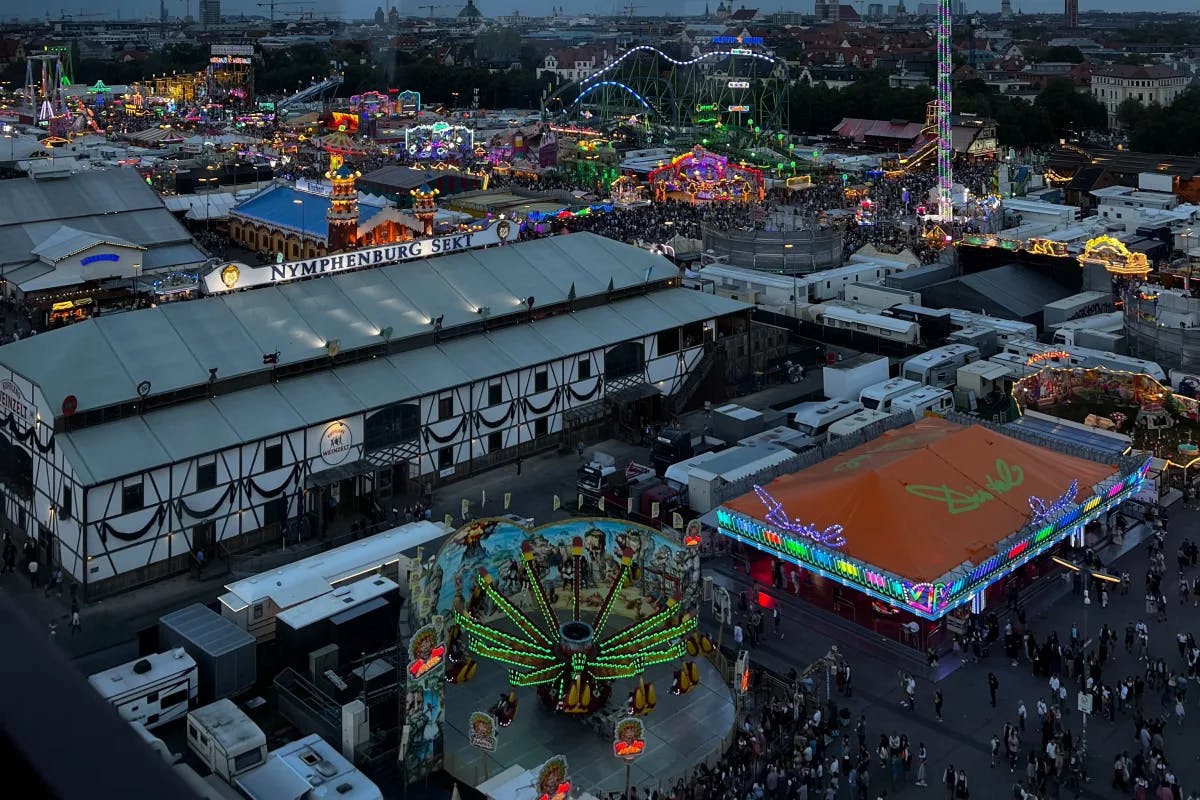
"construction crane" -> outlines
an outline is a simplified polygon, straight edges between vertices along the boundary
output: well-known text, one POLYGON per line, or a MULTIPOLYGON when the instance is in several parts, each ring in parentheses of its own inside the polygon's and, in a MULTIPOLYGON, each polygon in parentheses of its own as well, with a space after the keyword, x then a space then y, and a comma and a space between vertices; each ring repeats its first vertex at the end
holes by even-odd
POLYGON ((259 2, 255 4, 259 7, 265 7, 269 9, 269 19, 272 24, 275 20, 275 10, 277 6, 299 5, 303 6, 312 5, 314 0, 269 0, 266 2, 259 2))
POLYGON ((627 11, 630 18, 634 17, 634 11, 642 7, 637 5, 632 2, 622 7, 622 10, 627 11))
POLYGON ((434 14, 435 10, 449 7, 444 5, 424 4, 417 7, 423 9, 428 9, 430 13, 430 21, 434 20, 434 14))

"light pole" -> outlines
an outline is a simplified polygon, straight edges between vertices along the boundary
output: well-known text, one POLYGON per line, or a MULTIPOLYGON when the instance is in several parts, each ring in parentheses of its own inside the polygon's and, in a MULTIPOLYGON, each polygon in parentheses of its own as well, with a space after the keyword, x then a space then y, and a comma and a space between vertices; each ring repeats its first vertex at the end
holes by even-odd
MULTIPOLYGON (((1110 583, 1120 583, 1120 578, 1107 573, 1095 570, 1087 566, 1074 563, 1058 556, 1052 556, 1051 561, 1073 572, 1083 574, 1084 586, 1083 598, 1084 612, 1083 647, 1086 648, 1090 640, 1088 636, 1088 613, 1091 603, 1090 591, 1095 580, 1110 583)), ((1087 720, 1092 711, 1092 693, 1088 691, 1087 682, 1085 677, 1083 687, 1079 693, 1077 705, 1082 717, 1082 732, 1081 743, 1083 772, 1085 781, 1090 781, 1086 769, 1087 745, 1087 720)))
POLYGON ((206 177, 197 178, 197 183, 202 185, 205 191, 205 206, 206 210, 205 217, 205 224, 206 230, 211 230, 210 205, 210 198, 212 185, 218 182, 219 178, 211 174, 212 167, 210 164, 206 169, 210 174, 206 177))
POLYGON ((306 236, 305 221, 305 214, 304 201, 298 198, 292 200, 293 204, 299 206, 301 215, 300 238, 300 258, 304 258, 304 241, 306 236))

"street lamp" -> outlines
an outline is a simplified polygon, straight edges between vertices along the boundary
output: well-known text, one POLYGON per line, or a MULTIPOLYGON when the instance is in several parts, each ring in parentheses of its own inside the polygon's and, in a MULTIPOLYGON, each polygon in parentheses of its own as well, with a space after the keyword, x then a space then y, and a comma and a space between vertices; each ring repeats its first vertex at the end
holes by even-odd
POLYGON ((301 223, 300 244, 301 250, 300 257, 304 258, 304 240, 306 235, 305 222, 305 214, 304 201, 298 198, 292 200, 293 204, 299 206, 301 217, 301 223))
MULTIPOLYGON (((206 212, 205 216, 206 230, 211 229, 210 206, 210 197, 212 185, 219 181, 218 177, 211 175, 210 176, 198 178, 197 183, 202 185, 205 190, 205 204, 206 212)), ((211 165, 208 169, 211 169, 211 165)))
MULTIPOLYGON (((1088 613, 1091 603, 1090 591, 1094 581, 1102 581, 1108 583, 1120 583, 1120 578, 1107 573, 1095 570, 1087 566, 1074 563, 1058 556, 1052 556, 1051 561, 1075 573, 1082 573, 1084 577, 1084 590, 1083 594, 1084 614, 1083 647, 1086 648, 1090 640, 1088 636, 1088 613)), ((1085 677, 1084 690, 1079 691, 1079 700, 1077 704, 1082 716, 1082 750, 1085 760, 1087 751, 1087 720, 1091 710, 1091 693, 1087 691, 1087 682, 1085 677), (1082 700, 1086 693, 1089 700, 1082 700)), ((1091 779, 1086 776, 1086 761, 1083 769, 1086 781, 1091 779)))

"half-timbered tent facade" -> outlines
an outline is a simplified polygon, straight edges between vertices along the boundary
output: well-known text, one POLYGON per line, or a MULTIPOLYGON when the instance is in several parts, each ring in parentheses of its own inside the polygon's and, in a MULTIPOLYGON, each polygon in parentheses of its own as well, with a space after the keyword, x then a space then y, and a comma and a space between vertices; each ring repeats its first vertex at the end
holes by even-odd
POLYGON ((348 504, 373 493, 385 498, 405 480, 436 482, 462 477, 517 452, 548 445, 618 393, 675 393, 709 354, 714 339, 744 332, 749 320, 746 304, 679 287, 678 270, 660 256, 587 233, 558 237, 261 288, 90 320, 0 347, 0 402, 7 417, 0 431, 0 491, 5 517, 39 543, 92 597, 184 570, 197 553, 264 540, 294 525, 311 532, 334 502, 348 504))

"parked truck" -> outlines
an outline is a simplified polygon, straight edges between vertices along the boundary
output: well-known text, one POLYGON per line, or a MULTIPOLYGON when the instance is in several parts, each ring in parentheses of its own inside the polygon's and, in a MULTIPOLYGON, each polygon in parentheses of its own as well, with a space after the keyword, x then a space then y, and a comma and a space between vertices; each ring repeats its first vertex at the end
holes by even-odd
POLYGON ((651 460, 656 476, 662 477, 669 466, 696 455, 725 448, 725 442, 715 437, 700 435, 694 435, 685 429, 675 428, 664 428, 651 444, 651 460))
POLYGON ((685 499, 681 492, 656 475, 651 467, 632 462, 620 467, 604 454, 596 454, 602 457, 581 467, 578 472, 577 491, 583 498, 585 506, 600 509, 605 515, 631 519, 655 527, 663 523, 671 523, 675 512, 685 510, 685 499))

